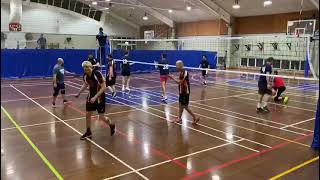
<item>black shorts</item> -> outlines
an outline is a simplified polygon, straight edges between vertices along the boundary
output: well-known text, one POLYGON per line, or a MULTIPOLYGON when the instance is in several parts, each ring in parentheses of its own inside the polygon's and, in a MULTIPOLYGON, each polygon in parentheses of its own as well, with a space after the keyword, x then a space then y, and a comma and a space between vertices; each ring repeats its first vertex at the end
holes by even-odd
POLYGON ((124 70, 126 71, 122 71, 121 74, 123 76, 130 76, 130 71, 128 70, 124 70))
POLYGON ((90 100, 88 96, 86 104, 86 109, 87 113, 89 111, 97 111, 99 114, 104 113, 105 113, 105 97, 104 92, 102 96, 101 94, 100 100, 101 99, 100 101, 96 100, 94 103, 90 103, 90 100))
POLYGON ((267 95, 272 95, 272 90, 268 88, 267 84, 263 83, 258 83, 258 92, 260 95, 269 94, 267 95))
POLYGON ((189 104, 189 94, 180 94, 179 97, 179 101, 180 105, 184 106, 188 106, 189 104))
POLYGON ((110 79, 112 80, 109 80, 109 76, 106 77, 106 86, 109 87, 107 86, 111 86, 115 85, 116 81, 116 74, 115 76, 110 79))
POLYGON ((57 83, 57 87, 52 88, 54 89, 53 97, 54 96, 58 96, 58 95, 61 90, 61 94, 65 94, 65 84, 63 83, 57 83))
POLYGON ((207 76, 207 70, 202 70, 202 76, 207 76))
POLYGON ((287 88, 283 86, 281 87, 277 87, 279 88, 273 87, 273 88, 276 92, 277 90, 277 93, 275 98, 276 102, 281 95, 286 89, 287 88))

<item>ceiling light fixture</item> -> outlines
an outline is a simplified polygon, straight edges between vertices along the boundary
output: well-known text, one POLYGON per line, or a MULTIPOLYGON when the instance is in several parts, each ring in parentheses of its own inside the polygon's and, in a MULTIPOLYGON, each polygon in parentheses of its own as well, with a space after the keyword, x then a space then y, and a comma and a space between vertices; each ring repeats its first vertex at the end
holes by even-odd
POLYGON ((235 2, 232 7, 234 8, 232 9, 239 9, 240 7, 239 0, 235 0, 235 2))
POLYGON ((142 19, 146 21, 149 19, 147 15, 147 14, 146 12, 142 19))
POLYGON ((264 2, 264 6, 268 6, 272 4, 272 0, 265 0, 264 2))
POLYGON ((105 0, 106 2, 110 2, 112 0, 105 0))
POLYGON ((169 9, 168 12, 171 13, 174 11, 171 9, 169 9))
POLYGON ((188 6, 187 5, 186 10, 191 11, 192 7, 190 6, 188 6))
POLYGON ((92 5, 97 5, 98 4, 95 0, 94 2, 93 0, 92 5))

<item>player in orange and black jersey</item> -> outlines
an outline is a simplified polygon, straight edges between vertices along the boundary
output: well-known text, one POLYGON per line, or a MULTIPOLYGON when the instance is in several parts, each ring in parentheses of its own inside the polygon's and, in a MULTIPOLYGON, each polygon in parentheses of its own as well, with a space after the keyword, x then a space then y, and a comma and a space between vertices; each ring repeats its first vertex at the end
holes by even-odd
POLYGON ((111 132, 111 137, 115 132, 115 124, 112 124, 110 118, 104 116, 105 110, 105 93, 106 85, 105 80, 101 72, 93 69, 92 65, 89 61, 85 61, 81 64, 85 72, 83 78, 84 83, 81 88, 76 97, 79 97, 81 93, 89 87, 89 93, 87 97, 86 104, 86 123, 87 129, 85 133, 81 136, 81 140, 84 140, 86 138, 90 138, 92 137, 91 126, 91 119, 92 113, 93 111, 97 111, 99 115, 99 120, 105 121, 104 122, 108 125, 109 125, 111 132))
POLYGON ((176 123, 181 123, 182 121, 182 115, 184 108, 193 118, 193 123, 196 124, 199 120, 191 110, 188 106, 189 104, 190 90, 189 73, 184 69, 184 65, 182 61, 180 60, 179 59, 176 63, 176 67, 179 72, 180 72, 179 76, 179 80, 174 79, 174 77, 170 75, 168 76, 179 84, 179 114, 176 123))

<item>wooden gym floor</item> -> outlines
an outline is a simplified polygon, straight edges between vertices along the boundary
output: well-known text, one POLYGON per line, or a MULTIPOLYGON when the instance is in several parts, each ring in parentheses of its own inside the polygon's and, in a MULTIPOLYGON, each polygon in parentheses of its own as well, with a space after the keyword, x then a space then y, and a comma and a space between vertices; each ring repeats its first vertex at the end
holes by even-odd
MULTIPOLYGON (((200 84, 198 73, 192 73, 191 88, 191 100, 190 107, 201 119, 198 125, 192 125, 190 116, 185 113, 182 124, 176 124, 170 121, 175 120, 177 112, 177 85, 170 80, 168 84, 169 100, 167 104, 160 103, 161 92, 158 73, 132 75, 131 83, 132 87, 130 94, 119 92, 116 98, 107 97, 106 114, 116 123, 117 131, 116 136, 110 137, 109 130, 100 121, 92 120, 93 136, 92 141, 80 141, 80 136, 85 130, 85 93, 77 100, 73 96, 79 89, 81 85, 81 78, 66 78, 66 90, 68 99, 72 101, 71 105, 62 106, 60 95, 55 109, 51 107, 52 84, 50 80, 1 80, 1 146, 4 153, 1 157, 1 179, 16 180, 14 179, 34 180, 55 179, 59 178, 80 180, 123 179, 132 179, 173 180, 186 179, 235 180, 268 179, 276 176, 281 179, 296 180, 312 180, 319 179, 319 152, 314 150, 309 147, 312 141, 316 105, 319 94, 318 84, 301 85, 293 81, 288 84, 290 88, 286 93, 290 98, 288 106, 273 103, 269 105, 271 112, 267 114, 257 114, 255 110, 256 106, 256 80, 241 80, 238 75, 213 75, 209 78, 210 84, 206 88, 200 84)), ((117 78, 117 89, 121 89, 121 77, 117 78)))

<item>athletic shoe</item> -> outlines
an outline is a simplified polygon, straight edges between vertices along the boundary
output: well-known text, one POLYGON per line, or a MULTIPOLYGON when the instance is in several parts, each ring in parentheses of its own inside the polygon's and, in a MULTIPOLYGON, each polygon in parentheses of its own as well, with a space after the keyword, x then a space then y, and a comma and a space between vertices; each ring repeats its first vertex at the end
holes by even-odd
POLYGON ((165 96, 162 98, 162 101, 166 101, 168 98, 169 97, 165 96))
POLYGON ((122 87, 122 91, 125 91, 125 87, 123 85, 122 87))
POLYGON ((90 131, 85 132, 81 137, 80 140, 85 140, 87 138, 92 138, 92 132, 90 131))
POLYGON ((267 106, 266 106, 262 108, 264 112, 270 112, 270 111, 267 106))
POLYGON ((116 92, 112 92, 112 97, 115 97, 116 96, 116 92))
POLYGON ((65 105, 70 103, 71 102, 67 100, 63 100, 63 104, 65 105))
POLYGON ((125 89, 128 91, 130 91, 130 88, 128 87, 125 89))
POLYGON ((56 108, 56 104, 54 103, 52 103, 52 107, 55 108, 56 108))
POLYGON ((289 100, 289 97, 286 96, 283 101, 283 104, 287 105, 289 100))
POLYGON ((256 108, 256 111, 259 113, 261 113, 265 111, 261 108, 256 108))
POLYGON ((111 132, 111 136, 113 136, 115 133, 115 124, 110 124, 109 126, 111 131, 109 132, 111 132))
POLYGON ((196 125, 200 120, 200 118, 195 118, 197 119, 194 119, 192 124, 196 125))

